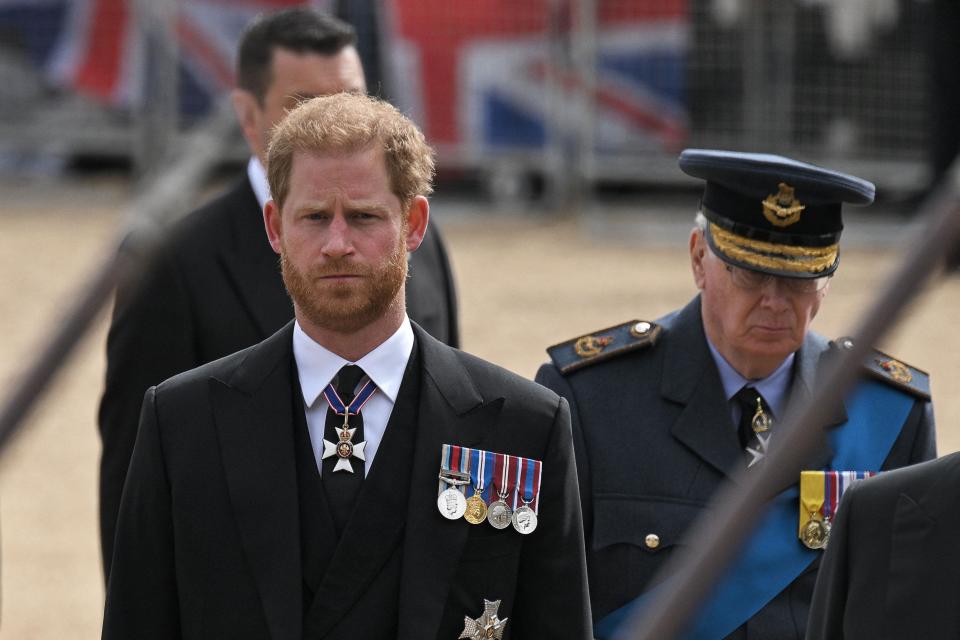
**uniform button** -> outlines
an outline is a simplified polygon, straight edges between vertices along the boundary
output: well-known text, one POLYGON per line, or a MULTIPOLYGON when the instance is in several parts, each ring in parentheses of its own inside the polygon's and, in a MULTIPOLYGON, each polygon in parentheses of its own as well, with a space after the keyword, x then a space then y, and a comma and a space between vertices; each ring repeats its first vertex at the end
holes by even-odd
POLYGON ((651 549, 655 549, 659 546, 660 542, 660 537, 656 534, 652 533, 645 536, 645 543, 647 547, 651 549))

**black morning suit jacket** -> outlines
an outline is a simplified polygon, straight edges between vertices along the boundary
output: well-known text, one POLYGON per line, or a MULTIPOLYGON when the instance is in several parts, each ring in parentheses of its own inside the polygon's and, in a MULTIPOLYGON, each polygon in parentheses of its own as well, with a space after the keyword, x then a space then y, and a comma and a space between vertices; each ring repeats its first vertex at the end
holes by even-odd
POLYGON ((821 566, 814 594, 807 634, 809 640, 881 640, 892 639, 955 640, 960 635, 960 454, 954 454, 940 459, 859 482, 845 492, 821 566))
MULTIPOLYGON (((293 309, 280 275, 278 258, 267 241, 261 211, 248 179, 244 174, 229 190, 175 225, 171 235, 141 277, 119 286, 107 344, 107 371, 98 420, 102 444, 100 476, 100 527, 105 576, 109 571, 117 509, 134 442, 144 391, 169 377, 247 347, 267 338, 293 318, 293 309)), ((420 248, 411 255, 407 294, 408 314, 433 336, 452 346, 459 346, 457 308, 453 278, 444 245, 435 225, 431 225, 420 248)))
MULTIPOLYGON (((420 379, 413 438, 392 417, 352 516, 315 589, 312 605, 304 615, 304 576, 293 424, 304 424, 302 398, 296 403, 291 324, 252 348, 180 375, 148 391, 121 506, 103 628, 103 639, 262 639, 451 640, 464 630, 464 616, 480 617, 484 599, 502 600, 498 617, 509 618, 504 639, 590 638, 590 620, 580 509, 567 403, 551 392, 495 366, 439 343, 414 324, 420 379), (442 444, 456 444, 539 459, 543 462, 539 527, 530 535, 442 518, 436 506, 442 444)), ((397 399, 410 397, 406 374, 397 399)), ((319 536, 333 524, 316 526, 319 536)))
MULTIPOLYGON (((596 621, 643 593, 666 560, 683 546, 683 536, 721 484, 746 464, 720 378, 705 340, 699 296, 681 310, 657 321, 664 328, 656 345, 621 355, 563 375, 552 363, 542 366, 536 380, 570 401, 586 536, 592 610, 596 621), (659 536, 660 544, 651 550, 644 542, 650 532, 659 536)), ((729 637, 734 638, 785 640, 802 638, 819 562, 814 562, 803 574, 729 637)), ((936 455, 931 403, 917 400, 882 468, 889 469, 929 459, 936 455)), ((796 356, 791 395, 803 398, 812 392, 819 360, 829 349, 829 341, 810 332, 796 356)), ((830 461, 831 453, 824 450, 808 467, 817 470, 830 461)), ((848 418, 842 410, 828 426, 837 426, 848 418)), ((787 487, 772 488, 772 497, 787 487)))

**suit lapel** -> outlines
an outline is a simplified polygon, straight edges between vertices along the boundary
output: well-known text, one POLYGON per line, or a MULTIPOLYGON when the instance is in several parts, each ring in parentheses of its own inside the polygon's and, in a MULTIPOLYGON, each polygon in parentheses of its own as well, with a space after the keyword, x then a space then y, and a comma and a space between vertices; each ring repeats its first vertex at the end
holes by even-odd
POLYGON ((730 412, 716 366, 710 354, 702 324, 699 296, 676 315, 665 341, 661 380, 661 394, 668 400, 683 405, 682 412, 672 427, 672 435, 699 457, 727 476, 742 466, 743 453, 739 446, 735 429, 731 423, 730 412))
POLYGON ((363 484, 356 508, 345 528, 305 620, 304 638, 322 638, 328 633, 358 599, 395 551, 406 523, 406 510, 415 437, 420 379, 418 347, 414 346, 415 353, 408 364, 398 396, 375 461, 363 484))
MULTIPOLYGON (((827 339, 809 331, 801 348, 797 353, 794 368, 793 382, 791 387, 788 414, 797 410, 812 397, 817 380, 822 378, 831 358, 837 357, 837 351, 827 339)), ((829 467, 834 453, 827 437, 828 431, 848 421, 845 405, 842 401, 823 426, 823 434, 818 449, 811 457, 806 465, 807 469, 819 469, 829 467)))
POLYGON ((293 318, 292 304, 287 295, 281 277, 278 258, 268 243, 259 206, 248 179, 244 177, 231 191, 229 201, 233 203, 235 220, 232 240, 217 257, 234 291, 262 336, 269 336, 293 318))
POLYGON ((229 493, 241 539, 262 599, 265 617, 273 640, 299 640, 301 634, 302 608, 297 489, 292 432, 293 416, 291 402, 292 322, 281 331, 252 349, 228 380, 210 379, 214 415, 229 493))
POLYGON ((398 638, 405 640, 436 637, 451 585, 469 530, 465 523, 446 520, 435 511, 442 444, 456 444, 469 447, 483 446, 484 435, 494 432, 504 398, 483 398, 455 351, 432 338, 415 325, 423 362, 423 373, 419 409, 419 424, 413 457, 408 508, 408 522, 403 551, 400 608, 403 614, 399 622, 398 638))

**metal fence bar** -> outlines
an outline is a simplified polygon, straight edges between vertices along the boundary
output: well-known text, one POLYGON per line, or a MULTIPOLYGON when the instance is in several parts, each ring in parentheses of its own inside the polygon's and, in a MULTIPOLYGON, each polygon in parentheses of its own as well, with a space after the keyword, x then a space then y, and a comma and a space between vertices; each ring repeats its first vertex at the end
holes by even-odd
POLYGON ((826 436, 821 427, 861 375, 862 363, 872 346, 890 329, 960 237, 960 163, 954 163, 949 178, 921 207, 919 213, 929 222, 917 231, 917 239, 905 245, 913 248, 862 316, 851 336, 854 342, 820 378, 822 382, 806 404, 789 408, 776 443, 764 464, 757 469, 742 472, 717 493, 705 514, 693 527, 688 553, 668 562, 660 574, 669 577, 663 584, 661 593, 643 611, 635 612, 618 639, 661 640, 678 637, 761 517, 771 497, 770 487, 783 486, 796 480, 803 464, 826 436))
POLYGON ((56 326, 47 333, 50 337, 37 355, 16 378, 0 409, 0 456, 26 417, 87 332, 100 311, 109 300, 114 287, 122 277, 134 277, 139 267, 145 264, 162 238, 162 233, 173 217, 184 212, 184 201, 198 192, 210 170, 219 160, 234 133, 235 121, 230 100, 224 100, 207 122, 188 138, 167 171, 154 180, 132 207, 129 217, 130 222, 106 257, 80 289, 73 304, 56 326))
POLYGON ((178 15, 177 0, 135 0, 132 5, 136 15, 136 22, 144 43, 143 87, 135 106, 135 130, 133 155, 138 176, 146 177, 166 166, 178 136, 179 128, 179 75, 180 53, 176 30, 178 15))

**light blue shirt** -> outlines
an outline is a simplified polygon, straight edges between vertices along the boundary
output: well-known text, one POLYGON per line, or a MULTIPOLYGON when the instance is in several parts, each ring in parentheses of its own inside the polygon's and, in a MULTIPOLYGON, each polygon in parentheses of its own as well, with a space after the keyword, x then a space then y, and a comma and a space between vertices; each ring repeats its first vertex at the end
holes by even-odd
POLYGON ((788 401, 788 394, 792 377, 792 367, 795 357, 795 353, 791 353, 771 374, 761 380, 751 380, 743 376, 730 365, 707 337, 707 342, 712 356, 716 364, 730 410, 733 425, 737 425, 740 419, 741 409, 739 403, 733 400, 733 396, 745 386, 755 387, 767 404, 774 418, 782 417, 788 401))

